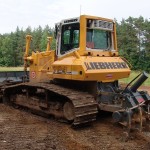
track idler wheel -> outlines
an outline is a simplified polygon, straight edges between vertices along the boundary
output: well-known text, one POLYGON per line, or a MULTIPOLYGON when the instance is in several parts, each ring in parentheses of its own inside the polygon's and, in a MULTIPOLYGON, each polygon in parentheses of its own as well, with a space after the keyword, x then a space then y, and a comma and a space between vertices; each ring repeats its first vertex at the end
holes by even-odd
POLYGON ((66 102, 63 107, 63 112, 65 119, 67 119, 69 121, 73 121, 75 117, 75 113, 73 104, 70 102, 66 102))

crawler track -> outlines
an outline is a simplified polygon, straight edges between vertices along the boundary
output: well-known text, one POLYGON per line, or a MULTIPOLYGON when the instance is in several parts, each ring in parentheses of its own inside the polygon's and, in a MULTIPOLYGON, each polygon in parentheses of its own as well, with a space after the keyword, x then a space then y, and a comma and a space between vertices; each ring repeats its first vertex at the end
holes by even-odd
MULTIPOLYGON (((23 84, 19 84, 6 87, 4 91, 5 95, 9 95, 9 96, 13 95, 13 97, 16 93, 16 96, 19 90, 20 94, 18 95, 23 97, 21 98, 22 104, 21 102, 17 100, 15 100, 11 101, 17 104, 22 105, 23 105, 32 109, 32 106, 36 110, 41 110, 41 112, 53 114, 57 114, 55 113, 53 113, 51 109, 54 109, 50 107, 49 106, 49 100, 51 96, 50 93, 47 101, 47 98, 42 105, 42 108, 44 104, 44 109, 41 109, 40 97, 38 98, 39 100, 40 101, 36 102, 36 106, 34 105, 30 106, 29 98, 26 98, 25 100, 26 95, 28 94, 23 94, 21 91, 28 89, 30 93, 30 89, 41 89, 47 92, 54 94, 55 94, 59 97, 60 95, 62 99, 62 101, 67 100, 67 103, 62 102, 61 105, 65 105, 66 109, 67 110, 71 104, 73 110, 70 110, 71 115, 65 112, 67 114, 65 115, 64 113, 62 116, 64 119, 66 115, 67 115, 67 120, 71 120, 73 120, 72 123, 73 126, 78 126, 78 125, 90 123, 96 120, 96 116, 98 112, 97 107, 97 105, 93 97, 94 96, 92 96, 85 92, 82 92, 70 89, 57 85, 49 83, 21 83, 23 84), (70 119, 70 115, 71 117, 71 119, 70 119)), ((34 99, 35 94, 34 96, 30 96, 30 99, 34 99)), ((64 112, 64 110, 61 111, 64 112)))

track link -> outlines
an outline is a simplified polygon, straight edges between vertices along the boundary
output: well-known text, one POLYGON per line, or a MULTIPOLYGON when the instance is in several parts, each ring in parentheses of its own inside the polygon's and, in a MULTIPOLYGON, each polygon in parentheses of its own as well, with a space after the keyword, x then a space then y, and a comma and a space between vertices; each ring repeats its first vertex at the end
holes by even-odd
POLYGON ((62 87, 62 86, 50 83, 33 83, 27 82, 29 83, 24 83, 16 85, 9 86, 5 88, 5 91, 12 88, 18 88, 20 87, 33 88, 31 87, 43 89, 66 97, 73 105, 74 111, 74 118, 72 124, 74 126, 78 126, 78 125, 90 123, 96 120, 97 112, 98 114, 97 104, 95 100, 94 101, 94 97, 86 92, 77 91, 73 89, 65 88, 67 87, 62 87))

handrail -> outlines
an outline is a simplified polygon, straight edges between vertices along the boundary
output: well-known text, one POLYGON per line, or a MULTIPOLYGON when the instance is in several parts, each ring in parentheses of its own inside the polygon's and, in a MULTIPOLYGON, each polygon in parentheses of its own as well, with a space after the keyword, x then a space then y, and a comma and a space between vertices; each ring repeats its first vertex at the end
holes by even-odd
POLYGON ((120 58, 122 59, 128 64, 131 69, 132 67, 132 65, 128 62, 130 61, 128 61, 123 57, 120 58))

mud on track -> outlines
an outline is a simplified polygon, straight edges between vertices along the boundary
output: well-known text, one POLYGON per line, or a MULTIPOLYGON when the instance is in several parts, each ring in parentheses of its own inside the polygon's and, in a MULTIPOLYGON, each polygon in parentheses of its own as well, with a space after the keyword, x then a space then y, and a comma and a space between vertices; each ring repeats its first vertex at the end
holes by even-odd
POLYGON ((123 131, 122 127, 115 125, 111 123, 111 115, 109 114, 105 117, 101 114, 97 121, 90 126, 78 129, 73 129, 67 124, 58 122, 51 118, 47 119, 21 110, 15 109, 11 107, 0 104, 0 149, 13 150, 31 150, 29 149, 36 150, 56 150, 54 149, 61 150, 118 150, 142 150, 140 149, 146 150, 150 150, 150 143, 139 137, 136 137, 136 135, 132 134, 130 139, 125 142, 122 135, 123 131))

